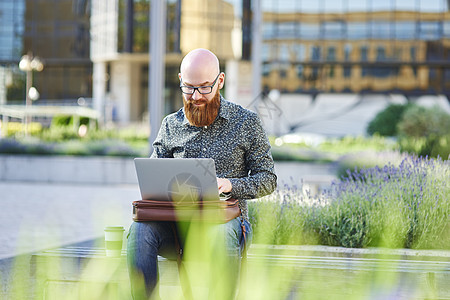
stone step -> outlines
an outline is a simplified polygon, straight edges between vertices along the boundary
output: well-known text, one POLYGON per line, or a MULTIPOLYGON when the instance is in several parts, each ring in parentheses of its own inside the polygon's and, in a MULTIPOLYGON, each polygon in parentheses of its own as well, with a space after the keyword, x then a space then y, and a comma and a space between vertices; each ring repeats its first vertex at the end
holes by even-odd
MULTIPOLYGON (((293 293, 311 293, 311 288, 326 284, 328 293, 338 293, 345 296, 363 292, 369 282, 368 293, 372 293, 374 282, 384 278, 394 283, 382 283, 381 289, 395 285, 396 299, 423 299, 432 296, 433 299, 450 299, 450 253, 446 251, 418 251, 406 249, 389 250, 385 249, 350 249, 337 247, 315 246, 280 246, 255 244, 249 248, 247 262, 244 266, 246 284, 251 290, 260 288, 260 282, 272 274, 278 274, 272 276, 290 288, 293 293)), ((126 248, 119 257, 106 257, 105 249, 98 247, 68 246, 35 253, 31 260, 32 271, 47 295, 59 289, 63 290, 73 283, 107 285, 106 291, 129 291, 129 281, 126 263, 126 248)), ((176 262, 159 256, 160 290, 162 298, 169 299, 182 295, 176 262)), ((208 293, 203 283, 191 283, 193 288, 199 293, 208 293)), ((198 266, 188 262, 187 269, 197 271, 198 266)), ((372 294, 366 294, 369 298, 372 294)))

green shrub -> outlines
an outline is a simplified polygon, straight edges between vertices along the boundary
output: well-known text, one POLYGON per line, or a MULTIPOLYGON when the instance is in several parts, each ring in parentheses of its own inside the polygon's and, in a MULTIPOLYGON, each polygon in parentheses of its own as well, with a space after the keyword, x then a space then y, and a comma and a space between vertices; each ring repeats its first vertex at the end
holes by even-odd
POLYGON ((407 110, 398 125, 399 135, 398 141, 401 151, 412 153, 415 153, 420 156, 440 157, 447 159, 450 154, 450 115, 438 108, 439 107, 428 108, 417 106, 413 106, 407 110))
POLYGON ((86 144, 90 154, 92 155, 109 156, 128 156, 135 157, 144 155, 140 151, 132 148, 131 146, 124 142, 119 140, 102 140, 98 141, 91 141, 86 144))
POLYGON ((397 144, 394 140, 387 138, 376 133, 372 137, 355 136, 346 136, 341 138, 333 139, 329 139, 319 145, 317 149, 324 151, 343 154, 345 153, 349 153, 365 151, 379 151, 394 150, 398 148, 397 144))
POLYGON ((79 139, 78 132, 71 127, 67 126, 51 126, 50 128, 46 128, 40 133, 39 138, 47 142, 61 142, 70 140, 79 139))
POLYGON ((307 199, 297 187, 289 187, 287 192, 279 189, 271 195, 260 200, 248 202, 249 214, 250 221, 254 229, 254 240, 256 243, 271 244, 279 244, 283 245, 290 244, 296 245, 307 244, 319 244, 319 236, 314 230, 315 217, 316 207, 307 203, 307 199))
POLYGON ((149 156, 148 146, 136 148, 123 141, 115 140, 98 140, 94 141, 88 140, 71 140, 57 143, 49 142, 43 142, 35 138, 29 138, 24 140, 6 139, 0 139, 0 153, 11 154, 23 154, 46 155, 57 155, 96 156, 116 156, 139 157, 144 157, 149 156))
POLYGON ((28 137, 20 141, 13 139, 0 139, 0 153, 9 154, 24 154, 43 155, 47 155, 54 154, 55 148, 54 150, 54 145, 41 142, 40 140, 32 137, 28 137))
POLYGON ((450 249, 450 223, 449 219, 450 205, 450 160, 418 158, 409 155, 397 166, 389 164, 383 166, 365 169, 355 172, 344 180, 333 183, 330 190, 317 197, 312 198, 305 196, 297 189, 290 189, 277 192, 260 200, 249 202, 249 213, 254 229, 254 242, 258 243, 289 244, 306 243, 334 246, 351 247, 374 247, 432 249, 450 249))
MULTIPOLYGON (((57 115, 52 118, 51 126, 49 127, 73 127, 75 121, 77 117, 72 116, 70 115, 57 115)), ((91 127, 91 124, 95 125, 90 129, 96 129, 98 128, 98 124, 97 120, 93 120, 91 123, 91 119, 87 117, 78 117, 79 118, 77 126, 83 125, 87 125, 85 126, 91 127)))
POLYGON ((368 124, 367 131, 368 135, 373 135, 377 133, 382 136, 397 136, 397 123, 401 120, 402 116, 407 108, 411 106, 410 104, 403 105, 401 104, 391 104, 386 107, 383 111, 379 112, 372 121, 368 124))
MULTIPOLYGON (((11 121, 7 123, 6 132, 6 136, 9 137, 24 136, 25 134, 25 127, 26 127, 25 123, 19 122, 11 122, 11 121)), ((41 131, 42 132, 43 128, 41 124, 37 122, 32 122, 27 125, 27 130, 29 135, 39 135, 41 131)))
POLYGON ((432 135, 439 136, 439 137, 450 133, 450 115, 438 107, 428 108, 416 105, 408 108, 404 113, 402 118, 398 124, 398 136, 419 137, 426 137, 432 135))
POLYGON ((9 154, 22 154, 26 152, 26 146, 22 143, 14 139, 4 138, 5 139, 0 139, 0 153, 9 154))
POLYGON ((89 150, 86 143, 80 142, 82 141, 73 140, 71 141, 67 141, 63 143, 58 143, 56 147, 55 154, 63 155, 67 155, 82 156, 92 155, 89 150))
POLYGON ((71 123, 71 116, 65 115, 57 115, 53 116, 50 127, 62 127, 69 126, 71 123))
POLYGON ((444 159, 449 159, 450 153, 450 134, 442 136, 431 135, 427 137, 401 137, 398 141, 400 148, 402 152, 414 153, 420 156, 438 157, 438 156, 444 159))
POLYGON ((319 162, 327 162, 334 161, 336 157, 332 154, 321 151, 315 151, 311 149, 304 149, 295 147, 287 146, 277 147, 279 146, 274 146, 271 150, 273 159, 276 161, 304 161, 308 162, 312 161, 319 162))

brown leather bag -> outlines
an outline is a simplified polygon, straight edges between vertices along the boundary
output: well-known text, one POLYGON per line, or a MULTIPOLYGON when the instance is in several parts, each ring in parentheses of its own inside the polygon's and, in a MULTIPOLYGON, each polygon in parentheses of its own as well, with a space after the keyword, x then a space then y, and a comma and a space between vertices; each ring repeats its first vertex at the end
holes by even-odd
POLYGON ((138 222, 143 221, 201 221, 219 223, 225 223, 239 216, 241 213, 239 206, 239 201, 236 199, 227 199, 229 200, 205 201, 200 201, 196 203, 183 203, 175 204, 171 201, 143 200, 138 200, 133 202, 133 220, 138 222))

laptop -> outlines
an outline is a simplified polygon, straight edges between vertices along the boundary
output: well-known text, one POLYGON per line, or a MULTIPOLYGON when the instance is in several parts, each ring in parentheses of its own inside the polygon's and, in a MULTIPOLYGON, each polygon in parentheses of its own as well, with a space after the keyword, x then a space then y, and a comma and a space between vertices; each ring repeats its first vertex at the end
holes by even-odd
POLYGON ((200 200, 206 201, 213 200, 226 199, 219 196, 214 159, 207 158, 135 158, 134 161, 140 190, 142 199, 147 200, 172 201, 176 203, 194 203, 200 200))

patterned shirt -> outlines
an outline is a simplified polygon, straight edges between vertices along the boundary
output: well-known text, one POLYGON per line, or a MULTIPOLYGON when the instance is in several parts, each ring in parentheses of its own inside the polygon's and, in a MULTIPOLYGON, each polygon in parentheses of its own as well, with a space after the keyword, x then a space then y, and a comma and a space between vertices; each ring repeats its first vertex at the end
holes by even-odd
POLYGON ((274 171, 274 165, 270 150, 270 144, 257 114, 238 105, 230 102, 221 97, 221 102, 218 115, 210 126, 198 127, 191 125, 185 116, 183 108, 176 112, 167 116, 163 120, 158 135, 153 144, 154 150, 151 157, 166 158, 212 158, 215 163, 217 177, 229 179, 232 185, 231 197, 239 200, 239 204, 244 218, 248 219, 248 212, 246 200, 261 197, 272 193, 276 187, 277 178, 274 171))

